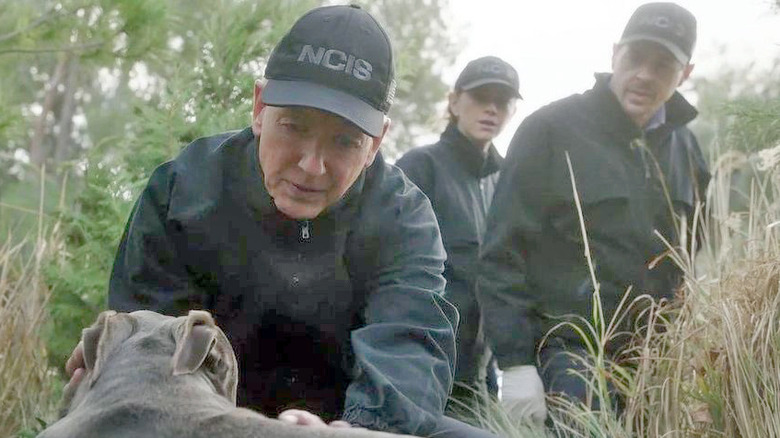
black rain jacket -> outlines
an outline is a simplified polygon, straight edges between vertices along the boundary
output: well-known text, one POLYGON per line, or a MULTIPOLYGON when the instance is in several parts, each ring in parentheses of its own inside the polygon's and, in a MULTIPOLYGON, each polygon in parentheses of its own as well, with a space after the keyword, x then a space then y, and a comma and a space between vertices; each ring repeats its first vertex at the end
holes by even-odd
POLYGON ((312 220, 296 222, 279 214, 265 188, 258 160, 257 141, 250 129, 199 139, 186 147, 176 159, 157 167, 134 208, 118 250, 110 282, 109 308, 121 311, 148 309, 175 316, 194 308, 208 309, 229 338, 239 359, 239 403, 270 415, 291 407, 309 409, 329 419, 339 418, 373 429, 424 435, 432 430, 443 411, 453 380, 455 308, 441 297, 445 283, 442 274, 445 254, 433 211, 425 196, 395 167, 385 163, 380 154, 339 203, 312 220))
MULTIPOLYGON (((534 363, 535 349, 541 337, 567 313, 591 319, 593 286, 584 254, 585 249, 566 157, 568 153, 582 206, 587 235, 607 322, 629 285, 633 287, 633 296, 646 292, 657 298, 672 296, 681 279, 679 270, 668 257, 649 268, 667 249, 655 230, 675 245, 681 240, 673 218, 691 220, 695 204, 702 198, 710 176, 695 137, 685 126, 697 115, 696 110, 677 92, 665 103, 666 123, 646 133, 636 126, 625 113, 608 85, 610 75, 598 75, 595 87, 581 95, 573 95, 542 108, 526 118, 518 129, 510 145, 487 222, 488 231, 482 248, 478 294, 484 317, 487 337, 501 368, 534 363)), ((560 331, 560 336, 577 342, 574 332, 560 331)))
POLYGON ((481 313, 476 298, 476 291, 479 250, 485 230, 486 217, 498 179, 500 166, 503 159, 492 144, 488 149, 487 155, 483 155, 457 128, 456 124, 450 123, 435 144, 412 149, 395 163, 430 199, 440 227, 447 257, 444 274, 446 280, 445 297, 458 308, 460 316, 456 343, 457 347, 456 380, 474 385, 484 382, 488 356, 482 326, 481 313))

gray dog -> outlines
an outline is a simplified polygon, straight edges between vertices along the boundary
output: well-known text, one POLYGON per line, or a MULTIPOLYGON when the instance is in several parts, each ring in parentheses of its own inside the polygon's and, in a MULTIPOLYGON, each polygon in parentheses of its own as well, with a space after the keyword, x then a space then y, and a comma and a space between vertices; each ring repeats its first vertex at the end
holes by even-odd
POLYGON ((40 434, 38 438, 125 438, 150 437, 235 438, 389 438, 400 436, 357 428, 307 427, 287 424, 246 409, 236 407, 237 365, 235 355, 225 334, 216 326, 209 312, 191 311, 187 317, 173 318, 149 311, 122 313, 108 311, 100 314, 96 323, 82 332, 86 373, 77 388, 68 388, 63 397, 62 418, 40 434))

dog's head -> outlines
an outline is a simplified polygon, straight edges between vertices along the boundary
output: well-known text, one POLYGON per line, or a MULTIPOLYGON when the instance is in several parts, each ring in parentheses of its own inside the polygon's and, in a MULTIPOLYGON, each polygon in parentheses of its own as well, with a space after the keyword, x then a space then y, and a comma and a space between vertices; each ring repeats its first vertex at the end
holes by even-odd
POLYGON ((186 317, 173 318, 149 311, 138 311, 130 313, 102 312, 92 326, 82 331, 82 341, 86 373, 77 388, 67 388, 63 397, 62 415, 77 407, 94 385, 113 367, 126 367, 134 362, 158 364, 161 369, 155 372, 179 376, 201 372, 217 392, 235 405, 237 381, 237 364, 234 352, 224 333, 216 326, 209 312, 192 310, 186 317))

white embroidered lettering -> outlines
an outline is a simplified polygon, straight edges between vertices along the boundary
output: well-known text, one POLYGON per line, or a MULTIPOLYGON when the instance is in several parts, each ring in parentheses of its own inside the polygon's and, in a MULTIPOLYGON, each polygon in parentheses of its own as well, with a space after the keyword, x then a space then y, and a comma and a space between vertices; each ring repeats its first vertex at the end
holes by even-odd
POLYGON ((360 80, 366 81, 370 80, 373 68, 369 62, 352 55, 336 49, 327 49, 319 46, 315 51, 312 45, 304 45, 297 60, 298 62, 315 64, 336 71, 341 71, 360 80))
POLYGON ((353 75, 356 79, 367 81, 371 79, 372 65, 368 62, 362 59, 356 59, 354 68, 353 75))
POLYGON ((333 70, 340 71, 344 70, 346 61, 346 55, 344 52, 333 49, 328 49, 325 54, 322 64, 325 67, 333 70), (334 64, 333 60, 334 54, 337 58, 338 62, 334 64))
POLYGON ((311 45, 304 45, 300 54, 297 60, 299 62, 307 62, 319 65, 323 58, 325 51, 322 47, 318 48, 316 55, 311 45))

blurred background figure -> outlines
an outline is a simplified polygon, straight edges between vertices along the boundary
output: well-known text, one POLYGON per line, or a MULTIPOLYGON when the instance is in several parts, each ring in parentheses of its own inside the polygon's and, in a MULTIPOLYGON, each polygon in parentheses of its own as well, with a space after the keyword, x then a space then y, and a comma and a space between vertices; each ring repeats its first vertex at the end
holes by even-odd
POLYGON ((430 199, 440 226, 447 255, 444 275, 447 281, 445 296, 458 308, 460 319, 457 334, 456 384, 453 390, 453 397, 469 402, 475 392, 497 394, 496 368, 485 343, 480 309, 475 296, 478 256, 485 228, 485 219, 492 199, 502 159, 493 143, 515 111, 517 98, 520 98, 518 74, 513 67, 501 59, 493 56, 486 56, 471 61, 460 74, 448 98, 449 123, 437 143, 412 149, 395 163, 430 199))
MULTIPOLYGON (((612 74, 597 74, 593 89, 565 98, 540 109, 524 120, 510 144, 487 223, 488 228, 479 269, 479 299, 485 316, 486 334, 503 372, 503 404, 508 410, 543 421, 546 416, 544 391, 562 393, 588 404, 587 368, 573 355, 588 357, 582 338, 573 330, 557 330, 540 346, 541 338, 567 314, 592 320, 594 283, 584 255, 583 236, 570 180, 575 178, 605 320, 609 322, 624 293, 631 287, 635 295, 646 293, 657 299, 672 298, 681 281, 680 268, 664 256, 668 248, 657 232, 674 247, 681 244, 679 229, 689 226, 696 205, 702 198, 710 177, 697 141, 687 126, 699 113, 676 90, 689 76, 694 66, 690 62, 696 39, 696 18, 687 10, 673 3, 651 3, 640 6, 629 20, 619 42, 613 46, 612 74), (570 158, 573 174, 566 162, 570 158)), ((609 347, 618 348, 625 339, 611 339, 609 347)))

